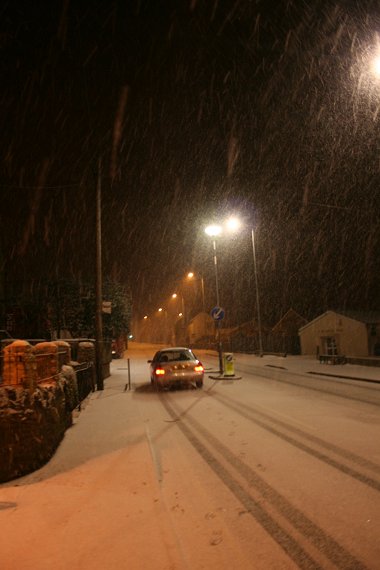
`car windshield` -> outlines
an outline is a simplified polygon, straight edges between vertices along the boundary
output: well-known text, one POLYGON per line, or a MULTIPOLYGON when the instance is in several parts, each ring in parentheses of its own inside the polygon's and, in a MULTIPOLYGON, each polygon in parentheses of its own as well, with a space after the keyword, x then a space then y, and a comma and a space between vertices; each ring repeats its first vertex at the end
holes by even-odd
POLYGON ((161 362, 184 361, 195 360, 195 358, 193 354, 190 350, 186 350, 184 351, 173 351, 161 352, 159 355, 158 360, 161 362))

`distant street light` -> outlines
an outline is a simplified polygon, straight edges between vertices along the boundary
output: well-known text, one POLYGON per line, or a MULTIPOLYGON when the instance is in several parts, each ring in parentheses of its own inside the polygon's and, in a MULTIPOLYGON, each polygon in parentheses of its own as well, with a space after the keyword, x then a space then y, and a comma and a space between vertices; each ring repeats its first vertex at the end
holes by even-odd
MULTIPOLYGON (((185 307, 184 298, 182 293, 180 293, 181 309, 183 315, 185 315, 185 307)), ((173 293, 172 296, 173 299, 176 299, 180 296, 176 293, 173 293)))
MULTIPOLYGON (((204 313, 205 311, 205 299, 204 284, 204 280, 202 275, 199 275, 199 279, 201 283, 202 304, 202 309, 204 313)), ((187 278, 191 280, 195 278, 196 280, 196 278, 193 272, 189 272, 187 275, 187 278)))
MULTIPOLYGON (((216 238, 221 235, 222 231, 222 227, 218 225, 210 225, 205 228, 205 233, 212 238, 213 243, 214 257, 215 282, 216 284, 216 299, 217 307, 220 307, 219 288, 218 274, 217 257, 216 238)), ((219 361, 219 372, 221 376, 223 373, 223 366, 222 349, 220 327, 221 325, 219 320, 216 321, 217 331, 217 341, 219 361)))

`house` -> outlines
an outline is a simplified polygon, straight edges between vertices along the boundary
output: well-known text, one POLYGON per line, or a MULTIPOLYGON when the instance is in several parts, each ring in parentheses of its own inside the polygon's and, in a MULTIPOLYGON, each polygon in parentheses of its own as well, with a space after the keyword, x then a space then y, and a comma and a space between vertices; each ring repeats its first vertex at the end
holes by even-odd
POLYGON ((261 323, 260 328, 256 320, 251 320, 240 325, 229 329, 221 329, 221 335, 224 349, 233 352, 241 352, 252 353, 259 352, 260 348, 260 333, 261 335, 262 343, 265 351, 269 341, 271 333, 271 329, 265 324, 261 323))
POLYGON ((380 312, 336 311, 329 310, 300 328, 299 333, 302 355, 340 355, 365 357, 372 356, 380 356, 380 312))
POLYGON ((300 354, 300 345, 298 332, 300 328, 307 324, 307 320, 304 318, 291 308, 283 316, 272 329, 272 350, 275 352, 281 352, 289 354, 300 354))
POLYGON ((205 312, 201 312, 194 317, 189 323, 187 329, 187 335, 191 345, 193 345, 197 343, 203 339, 215 338, 215 322, 209 314, 205 312))

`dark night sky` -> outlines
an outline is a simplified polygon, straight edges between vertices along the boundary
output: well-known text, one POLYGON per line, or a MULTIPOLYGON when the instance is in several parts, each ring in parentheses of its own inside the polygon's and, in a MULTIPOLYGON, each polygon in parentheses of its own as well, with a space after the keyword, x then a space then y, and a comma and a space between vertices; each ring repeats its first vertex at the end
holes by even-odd
POLYGON ((0 10, 1 83, 0 183, 2 187, 2 247, 6 272, 27 281, 58 274, 84 279, 93 276, 94 198, 98 157, 102 159, 104 273, 131 284, 136 312, 153 310, 173 289, 176 281, 190 268, 203 272, 210 298, 213 290, 211 246, 203 232, 204 224, 233 212, 243 217, 247 227, 240 236, 219 242, 221 295, 231 322, 242 322, 254 315, 254 288, 249 230, 253 223, 257 229, 258 265, 264 318, 273 324, 290 306, 309 318, 328 308, 380 309, 380 223, 379 128, 380 80, 371 73, 370 64, 380 44, 380 8, 377 1, 291 1, 210 0, 77 2, 63 1, 2 2, 0 10))

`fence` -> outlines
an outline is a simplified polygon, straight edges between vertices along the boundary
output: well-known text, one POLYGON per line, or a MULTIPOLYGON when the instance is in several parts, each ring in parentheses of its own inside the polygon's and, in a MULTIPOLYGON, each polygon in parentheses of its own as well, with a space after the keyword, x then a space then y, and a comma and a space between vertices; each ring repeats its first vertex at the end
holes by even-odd
POLYGON ((95 349, 91 342, 80 342, 76 348, 76 358, 80 357, 81 362, 72 361, 70 345, 64 341, 38 342, 34 347, 27 341, 17 340, 5 346, 0 354, 0 387, 11 387, 22 386, 31 390, 38 386, 46 386, 57 383, 63 366, 70 366, 75 374, 75 380, 77 385, 79 402, 86 398, 89 393, 95 389, 95 349))
POLYGON ((73 368, 76 374, 78 391, 79 408, 80 410, 80 404, 89 394, 95 390, 95 367, 93 362, 87 362, 79 364, 73 364, 73 368))

